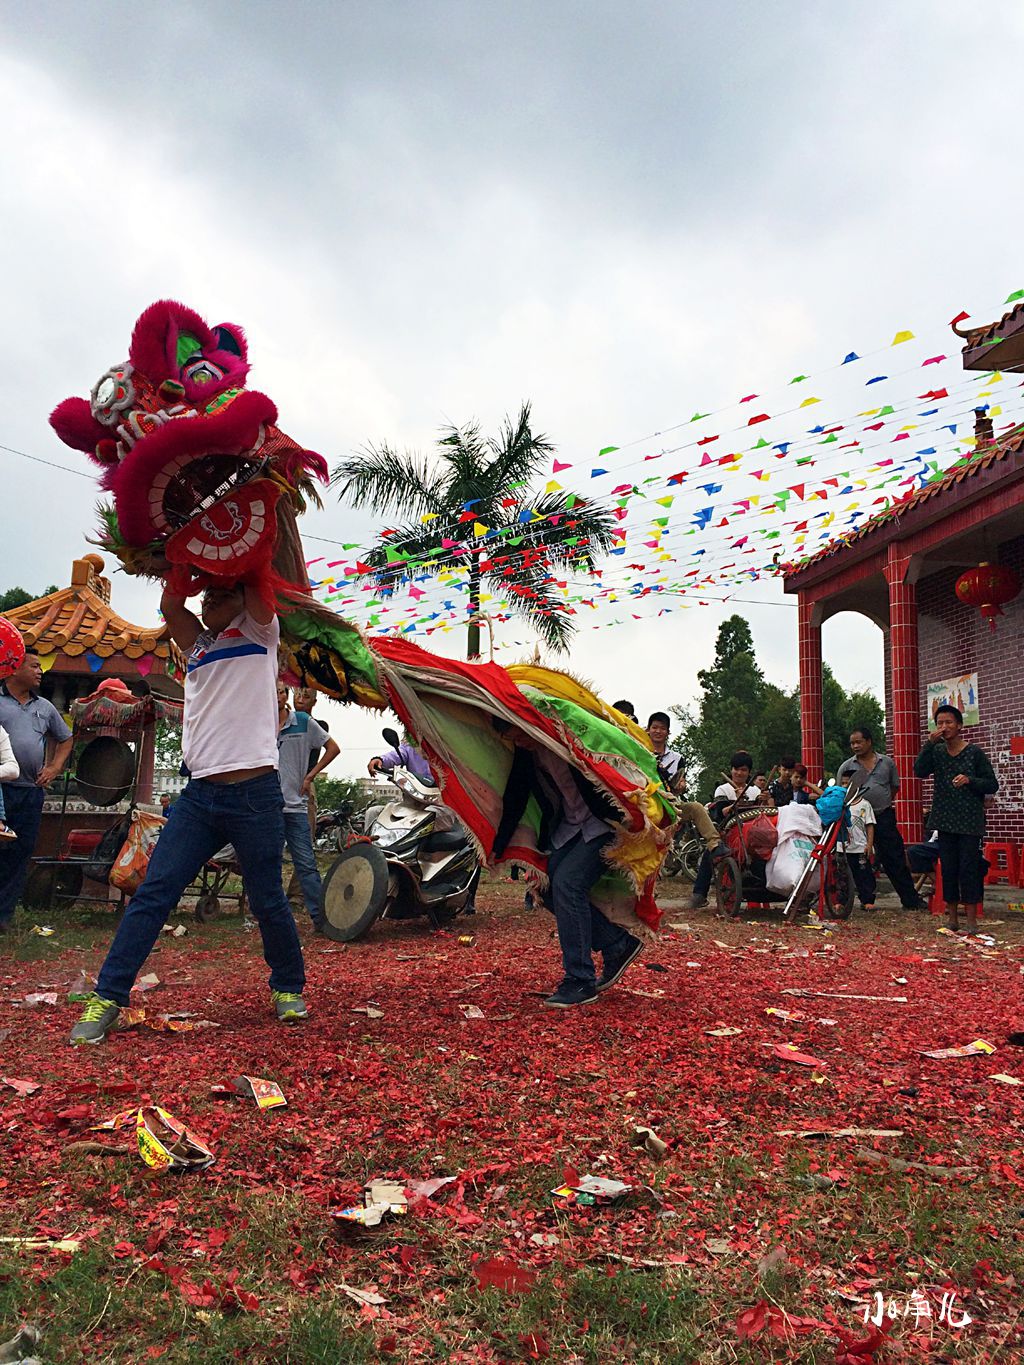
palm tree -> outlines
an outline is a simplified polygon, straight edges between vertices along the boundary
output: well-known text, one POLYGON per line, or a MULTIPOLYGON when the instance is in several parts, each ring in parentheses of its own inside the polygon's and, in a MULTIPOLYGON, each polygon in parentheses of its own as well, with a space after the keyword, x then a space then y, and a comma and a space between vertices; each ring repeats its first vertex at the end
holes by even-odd
POLYGON ((530 404, 526 403, 515 422, 506 416, 499 439, 482 439, 478 424, 443 427, 435 457, 370 445, 363 453, 338 464, 331 480, 356 507, 400 515, 408 522, 384 535, 366 557, 380 591, 390 594, 411 571, 436 575, 462 563, 468 567, 469 609, 468 658, 480 656, 480 593, 484 585, 511 599, 510 609, 526 618, 549 648, 565 650, 575 630, 565 603, 555 595, 553 571, 570 567, 593 570, 596 555, 609 550, 612 534, 612 513, 593 507, 577 496, 554 491, 532 496, 527 485, 537 479, 554 449, 544 436, 532 433, 530 404), (477 523, 498 534, 463 537, 477 523), (459 552, 455 557, 442 541, 460 540, 459 552))

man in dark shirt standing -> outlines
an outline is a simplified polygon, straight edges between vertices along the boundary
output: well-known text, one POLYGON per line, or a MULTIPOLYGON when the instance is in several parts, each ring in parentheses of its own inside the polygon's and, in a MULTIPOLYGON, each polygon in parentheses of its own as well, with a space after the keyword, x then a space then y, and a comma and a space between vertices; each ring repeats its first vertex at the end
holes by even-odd
POLYGON ((840 766, 836 777, 849 776, 872 808, 876 816, 875 839, 875 853, 905 909, 922 910, 927 908, 916 892, 906 859, 905 845, 897 824, 893 801, 900 782, 895 763, 889 756, 875 753, 872 733, 866 726, 851 731, 850 742, 854 755, 840 766))
POLYGON ((935 712, 936 729, 925 742, 915 762, 914 771, 919 778, 934 777, 931 821, 937 830, 943 894, 947 915, 947 926, 954 931, 959 930, 958 909, 962 906, 966 916, 966 933, 971 936, 977 932, 977 915, 983 896, 983 881, 981 843, 985 828, 985 798, 998 790, 998 783, 987 756, 979 746, 970 743, 962 736, 963 716, 958 708, 944 704, 935 712))
POLYGON ((23 887, 40 828, 45 790, 62 772, 72 748, 72 732, 51 702, 39 696, 42 668, 38 654, 28 649, 20 667, 0 685, 0 723, 7 732, 21 775, 5 785, 6 823, 18 835, 17 840, 0 842, 0 933, 7 932, 23 887))

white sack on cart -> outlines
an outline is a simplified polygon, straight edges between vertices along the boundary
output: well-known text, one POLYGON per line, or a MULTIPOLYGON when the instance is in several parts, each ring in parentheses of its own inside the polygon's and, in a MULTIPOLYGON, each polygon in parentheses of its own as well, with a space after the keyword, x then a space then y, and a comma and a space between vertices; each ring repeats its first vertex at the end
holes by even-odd
MULTIPOLYGON (((802 874, 812 850, 822 832, 821 821, 813 805, 790 803, 779 810, 777 823, 778 843, 767 865, 766 873, 767 885, 774 893, 787 895, 792 892, 802 874)), ((815 869, 806 889, 812 892, 818 891, 819 870, 815 869)))

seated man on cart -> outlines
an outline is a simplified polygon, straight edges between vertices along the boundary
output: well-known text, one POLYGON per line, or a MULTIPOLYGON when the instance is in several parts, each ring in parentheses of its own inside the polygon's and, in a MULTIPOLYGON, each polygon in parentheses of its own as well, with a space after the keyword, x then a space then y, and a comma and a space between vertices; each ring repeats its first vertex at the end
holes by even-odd
POLYGON ((737 808, 754 804, 774 806, 772 797, 751 782, 753 759, 747 751, 736 751, 730 761, 730 780, 717 786, 712 801, 707 809, 695 802, 686 803, 682 808, 686 818, 692 819, 705 844, 688 909, 705 908, 713 874, 714 861, 728 855, 719 830, 737 812, 737 808), (711 830, 710 836, 705 831, 709 825, 711 830), (697 819, 697 811, 703 819, 697 819))

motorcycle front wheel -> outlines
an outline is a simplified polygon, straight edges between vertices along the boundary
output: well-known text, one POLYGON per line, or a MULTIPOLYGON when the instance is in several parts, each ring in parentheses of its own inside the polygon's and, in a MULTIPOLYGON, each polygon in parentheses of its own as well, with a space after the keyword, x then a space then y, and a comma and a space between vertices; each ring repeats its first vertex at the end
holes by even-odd
POLYGON ((350 942, 364 934, 381 915, 387 903, 389 880, 389 872, 384 851, 374 843, 360 842, 342 851, 324 876, 322 895, 323 933, 335 941, 350 942))

